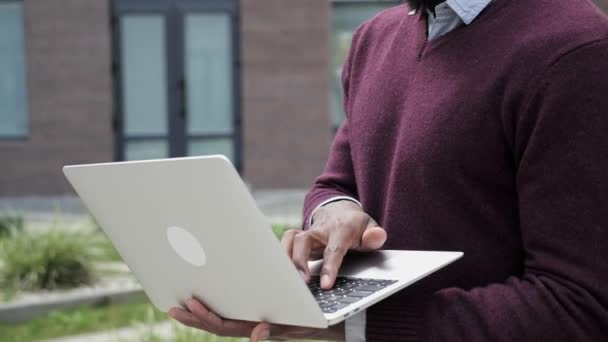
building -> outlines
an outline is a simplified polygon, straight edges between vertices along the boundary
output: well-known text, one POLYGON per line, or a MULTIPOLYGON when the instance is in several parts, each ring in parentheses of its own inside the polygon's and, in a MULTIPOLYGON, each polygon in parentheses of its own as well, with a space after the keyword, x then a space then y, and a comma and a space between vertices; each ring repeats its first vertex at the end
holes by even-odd
MULTIPOLYGON (((323 167, 333 134, 341 119, 339 71, 354 27, 380 10, 400 1, 251 0, 0 0, 0 187, 0 196, 27 195, 53 195, 71 192, 61 173, 61 167, 66 164, 221 153, 229 155, 249 183, 258 188, 306 188, 323 167)), ((596 0, 607 10, 608 0, 596 0)))

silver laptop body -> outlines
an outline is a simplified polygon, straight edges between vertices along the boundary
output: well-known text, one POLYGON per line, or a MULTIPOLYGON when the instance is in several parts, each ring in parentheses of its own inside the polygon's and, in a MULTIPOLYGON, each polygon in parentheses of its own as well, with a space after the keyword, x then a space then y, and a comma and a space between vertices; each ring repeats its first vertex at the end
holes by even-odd
MULTIPOLYGON (((212 310, 223 318, 322 328, 335 324, 374 304, 461 257, 462 252, 405 251, 379 251, 352 262, 347 260, 339 274, 350 289, 326 296, 324 291, 309 288, 303 281, 272 231, 270 223, 257 207, 253 198, 230 161, 224 155, 184 158, 70 166, 63 169, 67 178, 130 268, 153 304, 164 312, 194 296, 201 299, 212 310), (350 298, 348 292, 359 295, 350 298)), ((310 264, 313 270, 319 270, 319 262, 310 264)))

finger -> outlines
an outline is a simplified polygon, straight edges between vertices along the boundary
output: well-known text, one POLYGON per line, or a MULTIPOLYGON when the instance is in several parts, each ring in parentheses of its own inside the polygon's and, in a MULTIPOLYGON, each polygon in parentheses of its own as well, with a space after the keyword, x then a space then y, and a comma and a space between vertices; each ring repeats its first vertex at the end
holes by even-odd
POLYGON ((222 320, 222 326, 218 335, 222 336, 239 337, 247 337, 251 335, 252 331, 256 325, 256 323, 247 322, 243 321, 229 320, 222 320))
POLYGON ((211 311, 208 311, 204 316, 200 318, 201 323, 206 325, 211 329, 218 334, 219 334, 220 329, 221 331, 224 327, 224 320, 218 316, 218 315, 211 311))
POLYGON ((208 328, 207 330, 215 334, 220 336, 241 337, 246 337, 250 335, 252 331, 256 324, 249 322, 223 319, 213 312, 208 310, 207 313, 201 320, 201 324, 208 328))
POLYGON ((189 299, 185 302, 185 303, 190 312, 195 315, 198 319, 202 319, 203 318, 208 314, 209 310, 199 301, 193 298, 189 299))
POLYGON ((186 306, 190 312, 199 323, 199 325, 209 332, 219 335, 220 331, 223 327, 223 322, 221 318, 210 311, 198 300, 194 298, 192 298, 185 301, 186 306))
POLYGON ((380 227, 380 226, 373 218, 368 215, 367 218, 367 222, 366 226, 367 230, 369 228, 380 227))
MULTIPOLYGON (((309 257, 309 260, 318 260, 323 259, 324 253, 324 248, 314 248, 314 246, 311 250, 311 253, 309 257)), ((322 247, 326 246, 324 245, 320 246, 322 247)))
POLYGON ((289 230, 284 233, 284 234, 281 241, 281 244, 287 255, 291 258, 292 256, 293 247, 293 243, 294 239, 297 234, 303 232, 299 230, 289 230))
POLYGON ((251 333, 251 341, 253 342, 257 342, 264 341, 269 339, 271 335, 271 328, 270 324, 266 323, 261 323, 256 326, 251 333))
POLYGON ((202 303, 202 302, 195 298, 191 298, 184 303, 192 315, 199 321, 202 328, 208 332, 209 328, 204 322, 204 318, 208 315, 209 311, 202 303))
POLYGON ((168 313, 171 317, 182 324, 190 327, 195 328, 201 329, 202 325, 200 321, 191 313, 181 308, 171 308, 168 313))
POLYGON ((387 239, 387 234, 385 230, 379 227, 373 227, 365 230, 362 235, 361 242, 359 250, 375 250, 381 248, 385 243, 387 239))
POLYGON ((300 272, 304 280, 308 282, 310 278, 310 272, 308 266, 308 262, 311 252, 313 241, 310 231, 308 231, 295 235, 293 245, 292 260, 296 267, 300 272))
POLYGON ((352 237, 346 230, 339 230, 332 233, 329 238, 328 244, 325 250, 324 255, 323 264, 321 272, 321 287, 324 289, 329 289, 333 287, 340 267, 351 243, 352 237))

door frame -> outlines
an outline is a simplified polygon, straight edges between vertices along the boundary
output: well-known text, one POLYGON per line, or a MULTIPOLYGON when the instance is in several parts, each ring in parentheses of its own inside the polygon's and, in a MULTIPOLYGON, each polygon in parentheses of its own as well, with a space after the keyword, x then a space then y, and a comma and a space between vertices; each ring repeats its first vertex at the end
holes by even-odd
POLYGON ((186 111, 186 93, 184 55, 184 22, 185 14, 194 13, 227 13, 231 19, 232 41, 232 75, 233 109, 232 117, 233 129, 232 134, 213 134, 195 135, 196 139, 215 138, 232 138, 233 146, 234 163, 237 170, 242 171, 242 122, 241 118, 242 108, 241 73, 240 9, 239 0, 112 0, 111 7, 112 50, 113 102, 113 113, 112 126, 114 134, 114 154, 115 160, 121 161, 125 159, 124 151, 126 142, 152 138, 161 138, 157 136, 126 137, 123 130, 124 126, 121 51, 121 37, 120 16, 127 14, 150 14, 163 15, 165 19, 166 47, 167 96, 168 130, 167 137, 169 157, 185 156, 187 152, 186 111))

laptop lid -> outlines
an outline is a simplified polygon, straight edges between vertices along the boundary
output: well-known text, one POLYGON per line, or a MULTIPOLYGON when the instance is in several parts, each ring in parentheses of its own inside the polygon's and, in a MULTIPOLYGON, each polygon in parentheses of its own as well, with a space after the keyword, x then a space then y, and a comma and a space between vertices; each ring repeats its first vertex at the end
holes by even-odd
POLYGON ((224 318, 325 328, 328 324, 319 307, 289 259, 276 240, 269 223, 258 209, 248 190, 229 160, 222 156, 184 158, 72 166, 64 167, 64 174, 142 285, 151 302, 161 310, 166 311, 193 296, 199 297, 210 308, 224 318))

